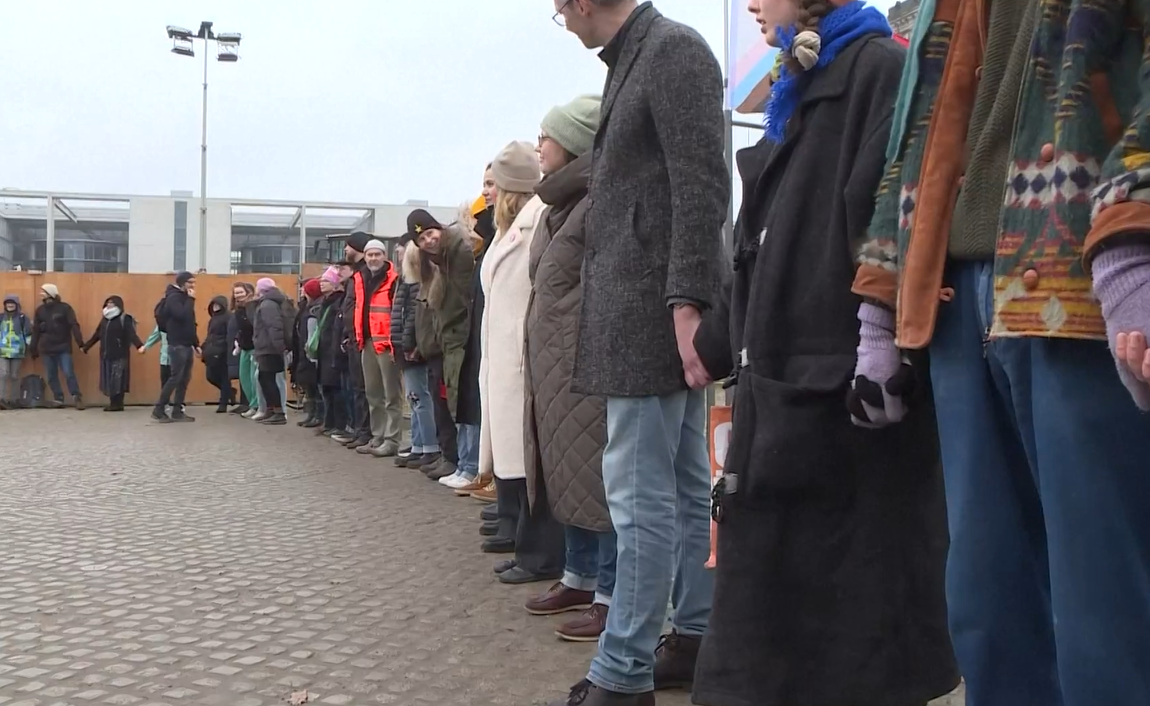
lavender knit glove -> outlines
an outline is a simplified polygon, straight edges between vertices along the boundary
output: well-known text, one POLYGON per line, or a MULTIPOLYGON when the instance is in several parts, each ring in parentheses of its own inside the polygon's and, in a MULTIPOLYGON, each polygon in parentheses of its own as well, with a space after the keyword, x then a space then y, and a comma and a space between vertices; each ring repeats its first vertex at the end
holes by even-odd
POLYGON ((1150 388, 1144 369, 1133 373, 1125 363, 1117 358, 1117 338, 1119 333, 1138 333, 1150 338, 1150 245, 1134 244, 1120 246, 1105 250, 1094 259, 1092 265, 1094 292, 1101 304, 1111 351, 1115 357, 1119 377, 1131 394, 1136 405, 1143 411, 1150 411, 1150 388))
POLYGON ((914 374, 910 366, 895 343, 895 313, 882 307, 865 302, 859 307, 860 337, 855 375, 847 401, 854 425, 866 428, 879 428, 900 422, 906 414, 905 399, 914 389, 914 374))

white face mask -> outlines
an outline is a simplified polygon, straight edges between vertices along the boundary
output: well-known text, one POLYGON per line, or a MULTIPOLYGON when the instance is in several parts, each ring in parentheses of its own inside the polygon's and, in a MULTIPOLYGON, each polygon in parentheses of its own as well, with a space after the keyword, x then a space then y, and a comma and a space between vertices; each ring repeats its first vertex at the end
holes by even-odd
POLYGON ((103 314, 104 318, 110 320, 115 318, 121 314, 121 310, 115 306, 111 306, 103 309, 103 314))

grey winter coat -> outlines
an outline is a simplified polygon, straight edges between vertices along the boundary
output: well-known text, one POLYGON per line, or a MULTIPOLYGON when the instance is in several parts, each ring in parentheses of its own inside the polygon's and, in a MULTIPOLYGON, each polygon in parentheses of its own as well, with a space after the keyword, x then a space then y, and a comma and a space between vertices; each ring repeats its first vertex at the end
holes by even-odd
POLYGON ((647 2, 638 7, 601 55, 609 68, 599 130, 593 146, 593 166, 589 189, 583 299, 574 378, 578 391, 613 396, 665 395, 686 389, 670 305, 686 300, 706 311, 716 300, 722 251, 722 227, 726 218, 731 179, 724 162, 723 82, 719 65, 708 45, 695 30, 665 18, 647 2))
POLYGON ((536 191, 548 207, 532 240, 529 259, 532 292, 526 320, 525 411, 525 435, 526 477, 531 503, 535 501, 535 487, 542 480, 551 512, 561 523, 599 532, 612 530, 602 479, 602 455, 606 440, 606 414, 604 398, 572 392, 571 385, 583 289, 580 275, 586 239, 584 220, 587 210, 586 188, 591 166, 591 154, 587 154, 544 179, 536 191))
POLYGON ((291 330, 284 327, 283 307, 287 300, 282 292, 277 288, 267 291, 255 304, 255 313, 252 319, 254 332, 254 356, 283 355, 289 348, 291 340, 291 330))

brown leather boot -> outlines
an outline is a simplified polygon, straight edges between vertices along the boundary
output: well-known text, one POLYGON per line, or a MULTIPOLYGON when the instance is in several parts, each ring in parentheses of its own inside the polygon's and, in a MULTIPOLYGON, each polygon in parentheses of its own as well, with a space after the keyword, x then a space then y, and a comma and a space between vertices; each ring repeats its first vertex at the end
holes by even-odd
POLYGON ((693 683, 696 662, 701 644, 701 637, 685 636, 673 631, 669 634, 662 636, 655 652, 654 679, 655 690, 678 689, 689 689, 693 683))

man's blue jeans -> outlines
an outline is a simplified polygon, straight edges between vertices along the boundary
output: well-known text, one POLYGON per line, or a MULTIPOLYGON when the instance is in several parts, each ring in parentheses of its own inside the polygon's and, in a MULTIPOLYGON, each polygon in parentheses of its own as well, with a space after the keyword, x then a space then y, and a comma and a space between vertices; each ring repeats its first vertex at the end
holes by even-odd
POLYGON ((434 415, 433 402, 428 384, 428 366, 408 363, 402 372, 404 389, 411 403, 411 442, 413 454, 430 453, 438 452, 439 448, 434 415))
POLYGON ((457 427, 458 449, 459 460, 457 466, 463 476, 470 479, 477 477, 479 471, 478 467, 480 439, 480 425, 460 424, 457 427))
POLYGON ((607 398, 608 439, 603 458, 603 476, 608 504, 618 540, 617 575, 611 610, 588 676, 591 682, 610 691, 627 694, 644 693, 653 690, 654 653, 666 620, 668 600, 673 604, 672 626, 682 635, 702 636, 709 620, 713 591, 713 577, 704 567, 710 549, 710 468, 706 429, 705 391, 693 390, 660 397, 607 398))
POLYGON ((59 372, 63 371, 69 394, 74 398, 79 397, 81 393, 74 370, 72 353, 68 352, 52 355, 44 355, 44 366, 48 384, 53 394, 55 401, 63 403, 65 398, 59 379, 59 372))
POLYGON ((614 531, 604 532, 596 532, 568 525, 565 528, 566 564, 562 584, 575 590, 594 592, 596 603, 610 606, 616 580, 617 537, 614 531))
POLYGON ((994 294, 991 263, 963 263, 952 265, 947 282, 956 290, 953 302, 941 306, 930 354, 944 469, 951 541, 947 575, 949 619, 955 652, 966 683, 967 706, 1108 706, 1150 703, 1150 415, 1140 414, 1117 376, 1110 352, 1104 342, 1046 338, 996 338, 984 347, 983 338, 990 325, 994 294))

